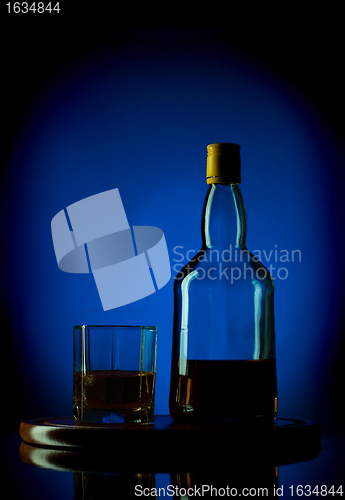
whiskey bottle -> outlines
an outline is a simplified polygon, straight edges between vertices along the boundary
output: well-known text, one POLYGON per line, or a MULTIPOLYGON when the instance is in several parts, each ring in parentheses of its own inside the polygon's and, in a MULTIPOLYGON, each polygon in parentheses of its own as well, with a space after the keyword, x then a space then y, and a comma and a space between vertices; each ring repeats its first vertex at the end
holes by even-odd
POLYGON ((202 248, 179 272, 174 283, 174 311, 173 342, 169 407, 172 418, 177 421, 210 421, 215 420, 244 421, 273 421, 277 413, 277 389, 274 318, 274 283, 269 272, 246 248, 246 218, 243 200, 239 185, 241 181, 240 145, 231 143, 220 143, 208 145, 207 170, 207 181, 208 187, 202 214, 202 248))

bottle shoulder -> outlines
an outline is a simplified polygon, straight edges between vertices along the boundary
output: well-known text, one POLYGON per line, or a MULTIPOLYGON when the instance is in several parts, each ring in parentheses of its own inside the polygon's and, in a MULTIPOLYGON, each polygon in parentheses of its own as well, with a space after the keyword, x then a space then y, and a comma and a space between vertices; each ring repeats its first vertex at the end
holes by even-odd
POLYGON ((202 247, 190 261, 180 270, 175 279, 175 287, 181 287, 186 280, 200 282, 211 282, 215 284, 221 280, 229 281, 232 285, 247 282, 251 285, 258 281, 261 285, 271 288, 275 286, 271 275, 267 268, 246 248, 235 248, 230 245, 228 248, 212 248, 202 247))

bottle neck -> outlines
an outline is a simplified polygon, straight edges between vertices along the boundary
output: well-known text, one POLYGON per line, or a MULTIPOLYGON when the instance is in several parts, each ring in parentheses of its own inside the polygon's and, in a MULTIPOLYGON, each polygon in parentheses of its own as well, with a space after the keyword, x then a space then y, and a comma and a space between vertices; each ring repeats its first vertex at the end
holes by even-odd
POLYGON ((227 248, 231 245, 236 248, 246 249, 246 217, 242 194, 238 184, 221 184, 213 183, 210 187, 206 195, 203 212, 202 225, 202 234, 203 246, 207 248, 227 248))

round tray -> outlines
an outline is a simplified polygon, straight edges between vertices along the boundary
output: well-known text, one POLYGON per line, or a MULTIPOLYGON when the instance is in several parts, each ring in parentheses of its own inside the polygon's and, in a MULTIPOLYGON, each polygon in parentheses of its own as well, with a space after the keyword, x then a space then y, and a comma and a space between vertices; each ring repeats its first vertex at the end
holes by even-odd
POLYGON ((136 466, 168 470, 175 462, 175 467, 209 466, 210 458, 213 464, 224 465, 224 455, 235 457, 237 461, 254 462, 264 459, 275 465, 280 465, 314 458, 320 451, 321 428, 318 423, 293 419, 278 419, 273 423, 235 424, 221 423, 217 424, 209 423, 187 424, 174 422, 169 416, 155 416, 155 421, 150 424, 87 424, 74 421, 73 417, 57 417, 36 419, 23 421, 20 426, 20 435, 23 441, 21 448, 21 457, 24 462, 33 463, 37 462, 63 469, 80 470, 117 470, 136 466))

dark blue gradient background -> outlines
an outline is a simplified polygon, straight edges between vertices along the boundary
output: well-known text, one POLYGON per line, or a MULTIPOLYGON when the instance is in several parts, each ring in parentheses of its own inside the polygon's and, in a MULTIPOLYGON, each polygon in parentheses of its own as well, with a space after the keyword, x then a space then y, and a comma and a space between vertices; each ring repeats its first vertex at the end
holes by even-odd
POLYGON ((268 265, 286 268, 287 279, 277 279, 275 304, 279 405, 279 417, 319 420, 325 429, 341 424, 340 378, 343 347, 342 307, 344 273, 342 264, 344 159, 340 139, 324 117, 306 96, 272 69, 235 46, 218 40, 151 33, 144 30, 135 39, 93 50, 63 67, 45 86, 32 102, 16 134, 8 160, 5 193, 3 280, 5 325, 17 380, 17 395, 20 402, 19 419, 46 416, 70 415, 72 411, 72 332, 74 324, 152 324, 158 327, 156 414, 168 414, 168 400, 172 335, 173 279, 160 291, 140 301, 118 309, 103 312, 92 275, 75 275, 61 272, 56 263, 50 229, 51 220, 57 212, 78 200, 114 188, 119 188, 130 225, 150 225, 160 227, 165 233, 172 266, 180 259, 173 248, 184 254, 201 246, 200 219, 206 188, 206 145, 213 142, 235 142, 242 146, 242 189, 247 211, 248 228, 247 245, 250 250, 273 252, 301 250, 301 262, 275 262, 274 252, 268 265))

